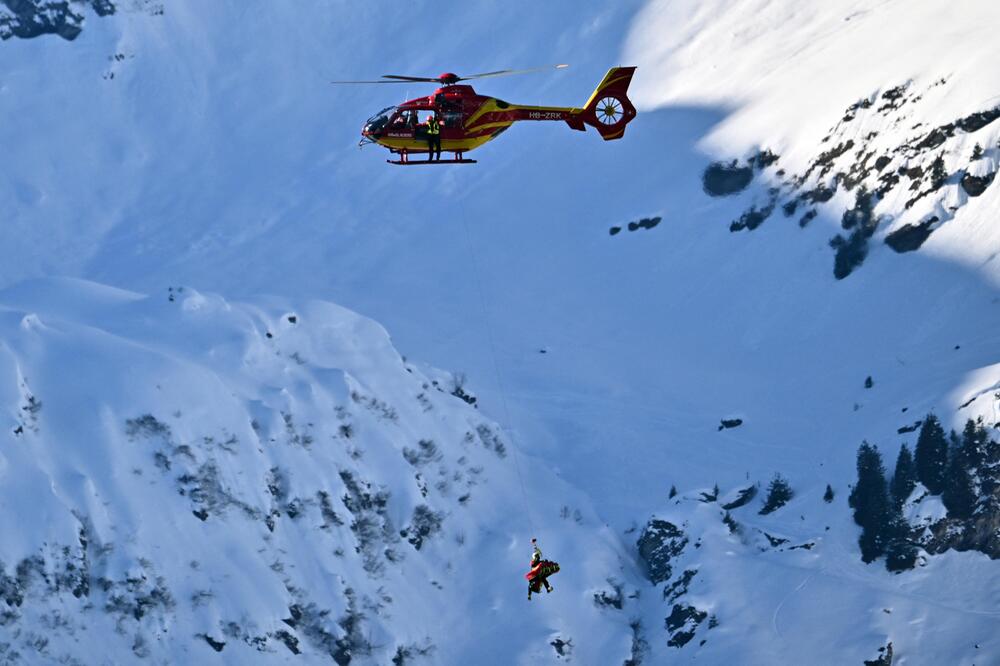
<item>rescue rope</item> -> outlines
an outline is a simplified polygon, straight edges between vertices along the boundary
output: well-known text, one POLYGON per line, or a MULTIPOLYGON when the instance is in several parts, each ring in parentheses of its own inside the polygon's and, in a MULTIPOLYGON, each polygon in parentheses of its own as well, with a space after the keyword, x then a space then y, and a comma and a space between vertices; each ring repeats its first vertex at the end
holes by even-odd
POLYGON ((478 294, 483 322, 487 335, 487 339, 495 377, 500 395, 503 414, 506 423, 510 425, 509 435, 513 449, 512 456, 519 481, 527 519, 532 536, 536 536, 530 504, 519 462, 519 447, 516 437, 497 358, 496 347, 488 308, 479 270, 479 258, 476 252, 468 226, 467 216, 463 204, 462 215, 462 224, 469 255, 472 259, 473 267, 473 275, 478 294))

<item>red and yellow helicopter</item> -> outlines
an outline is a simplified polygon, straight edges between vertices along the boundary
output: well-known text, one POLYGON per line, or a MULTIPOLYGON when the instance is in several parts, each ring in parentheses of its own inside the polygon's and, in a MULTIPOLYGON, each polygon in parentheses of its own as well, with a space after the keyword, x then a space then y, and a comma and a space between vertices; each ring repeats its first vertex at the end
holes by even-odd
POLYGON ((433 94, 388 107, 371 117, 362 128, 360 145, 379 144, 399 158, 387 162, 400 165, 435 164, 464 164, 477 162, 464 157, 465 153, 481 146, 499 135, 517 121, 564 121, 574 130, 585 131, 587 125, 592 125, 605 140, 614 140, 623 137, 626 126, 636 115, 636 111, 626 94, 636 67, 615 67, 611 68, 582 108, 516 105, 496 98, 478 94, 470 85, 457 85, 462 81, 565 68, 567 64, 549 67, 521 70, 503 70, 462 77, 452 73, 444 73, 437 77, 421 77, 386 75, 380 81, 334 81, 339 84, 404 83, 424 82, 441 84, 433 94), (454 159, 431 161, 427 136, 428 124, 422 120, 428 118, 433 111, 439 121, 441 149, 454 154, 454 159), (415 154, 428 154, 428 159, 412 161, 408 158, 415 154))

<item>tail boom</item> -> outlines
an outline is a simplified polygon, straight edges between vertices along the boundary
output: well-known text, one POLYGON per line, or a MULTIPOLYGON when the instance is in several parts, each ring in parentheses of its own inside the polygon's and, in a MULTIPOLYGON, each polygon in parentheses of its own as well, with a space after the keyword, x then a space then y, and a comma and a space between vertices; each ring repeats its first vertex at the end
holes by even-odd
POLYGON ((564 121, 574 130, 585 131, 587 125, 593 126, 606 141, 622 138, 626 126, 636 115, 636 110, 626 94, 636 67, 615 67, 610 69, 583 108, 572 107, 532 106, 511 104, 490 98, 465 122, 464 129, 468 132, 483 133, 492 132, 496 134, 508 128, 512 123, 520 121, 564 121))

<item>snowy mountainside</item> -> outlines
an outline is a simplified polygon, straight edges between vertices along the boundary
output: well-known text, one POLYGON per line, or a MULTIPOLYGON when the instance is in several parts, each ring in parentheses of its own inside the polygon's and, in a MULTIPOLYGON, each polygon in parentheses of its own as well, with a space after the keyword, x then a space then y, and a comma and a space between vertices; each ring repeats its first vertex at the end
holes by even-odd
MULTIPOLYGON (((653 1, 644 8, 635 21, 625 53, 650 71, 636 91, 637 102, 648 109, 676 103, 719 103, 731 105, 734 111, 703 140, 706 147, 721 157, 743 158, 764 149, 770 157, 767 164, 743 164, 742 169, 762 171, 759 190, 732 227, 753 229, 781 208, 805 226, 821 211, 838 220, 846 210, 865 208, 870 221, 843 220, 844 229, 852 232, 850 253, 864 256, 868 238, 874 235, 900 253, 914 250, 971 202, 973 211, 962 217, 980 219, 996 208, 997 200, 972 201, 987 190, 997 171, 1000 148, 1000 72, 988 27, 1000 21, 1000 11, 994 3, 977 2, 955 7, 933 2, 880 2, 848 0, 809 6, 767 1, 742 3, 717 0, 706 3, 653 1), (863 205, 856 198, 859 189, 876 195, 863 205)), ((970 231, 942 232, 928 248, 934 255, 981 268, 994 283, 999 278, 990 252, 1000 243, 995 226, 976 225, 977 244, 964 242, 970 231)), ((837 271, 844 278, 853 266, 837 271)))
MULTIPOLYGON (((294 402, 296 434, 308 422, 340 444, 336 401, 367 417, 372 443, 358 462, 345 449, 313 464, 262 455, 233 483, 235 504, 220 502, 236 543, 268 534, 273 542, 310 518, 312 539, 328 540, 317 491, 326 491, 343 521, 344 560, 277 542, 331 598, 314 600, 335 643, 351 633, 344 584, 324 585, 327 569, 351 582, 359 605, 376 604, 380 585, 396 600, 362 622, 377 650, 354 658, 382 663, 408 645, 416 661, 430 636, 430 663, 741 663, 863 663, 891 650, 893 664, 998 662, 996 562, 982 552, 922 551, 919 567, 898 574, 862 561, 849 498, 860 442, 877 443, 889 468, 903 442, 913 447, 928 413, 960 432, 968 417, 999 423, 997 183, 998 119, 979 125, 997 106, 996 7, 986 2, 843 0, 809 6, 785 0, 581 3, 460 3, 442 14, 430 0, 373 12, 371 6, 306 0, 293 11, 279 3, 175 1, 162 12, 87 13, 84 29, 72 42, 50 36, 3 42, 0 197, 11 204, 2 239, 14 250, 0 268, 3 286, 34 276, 69 275, 157 297, 103 296, 133 314, 92 318, 83 306, 111 287, 19 287, 5 297, 15 311, 6 333, 20 341, 24 315, 74 322, 72 338, 100 331, 195 365, 185 379, 231 415, 208 430, 175 421, 155 392, 142 405, 113 390, 115 449, 145 442, 155 478, 158 451, 179 475, 200 478, 182 446, 203 457, 230 434, 255 442, 254 418, 284 447, 290 436, 273 410, 294 402), (631 94, 642 110, 620 143, 551 126, 518 126, 475 154, 481 163, 467 169, 390 170, 380 154, 356 150, 358 126, 371 113, 425 89, 330 90, 329 78, 487 71, 539 62, 572 62, 560 76, 499 79, 476 89, 513 101, 579 105, 611 64, 639 65, 631 94), (388 349, 377 368, 348 353, 329 363, 291 346, 251 372, 233 345, 265 351, 294 338, 322 348, 306 305, 333 300, 382 323, 405 354, 465 374, 483 415, 503 425, 508 458, 480 450, 486 479, 465 506, 457 495, 420 497, 416 472, 455 461, 474 410, 443 393, 426 414, 413 392, 429 378, 449 387, 448 376, 413 366, 388 349), (372 578, 349 525, 347 505, 376 507, 379 486, 389 492, 393 528, 406 529, 419 502, 447 514, 441 532, 416 547, 402 536, 395 547, 407 557, 372 578), (562 565, 553 593, 525 607, 521 575, 529 529, 562 565), (315 364, 344 371, 415 426, 406 443, 351 395, 335 371, 308 376, 315 364), (245 322, 190 333, 187 297, 245 322), (859 230, 862 263, 838 277, 832 239, 859 230), (777 472, 789 481, 795 495, 778 510, 761 515, 767 484, 777 472), (266 475, 278 462, 302 489, 277 502, 266 475), (902 255, 882 241, 909 225, 931 233, 902 255), (457 587, 429 574, 447 557, 463 558, 457 587), (374 483, 366 501, 338 475, 343 467, 374 483), (425 425, 439 433, 440 464, 418 447, 425 425), (292 498, 314 499, 299 523, 287 516, 292 498), (398 619, 435 615, 452 633, 398 619), (155 309, 163 327, 152 333, 137 313, 155 309), (728 183, 723 197, 706 185, 712 173, 728 183), (462 527, 467 545, 443 550, 462 527), (251 398, 271 409, 271 420, 258 416, 251 398), (169 426, 172 444, 163 443, 156 424, 169 426)), ((177 593, 172 616, 191 653, 224 661, 263 637, 267 658, 324 662, 323 634, 303 628, 281 575, 265 572, 280 603, 244 597, 227 608, 253 607, 260 629, 226 635, 218 622, 194 622, 177 593), (292 655, 276 632, 288 631, 308 653, 292 655), (220 654, 200 634, 228 642, 220 654)), ((12 445, 36 436, 31 414, 46 419, 53 399, 36 385, 34 365, 8 397, 12 445)), ((165 503, 186 527, 223 522, 203 505, 201 485, 165 503)), ((937 495, 907 504, 912 522, 941 519, 946 509, 937 495)), ((28 530, 23 551, 3 556, 7 574, 45 536, 28 530)), ((43 618, 13 625, 23 647, 43 618)), ((78 524, 66 517, 59 542, 72 546, 78 524)), ((385 334, 374 324, 358 334, 361 348, 385 334)), ((142 624, 151 655, 170 655, 142 624)), ((92 372, 87 395, 101 396, 103 375, 92 372)), ((116 511, 142 513, 120 492, 116 511)), ((136 630, 130 625, 121 660, 129 660, 136 630)))
MULTIPOLYGON (((524 571, 528 550, 518 516, 524 509, 508 444, 498 427, 446 390, 444 373, 427 374, 402 360, 379 325, 336 306, 323 302, 239 304, 179 287, 151 297, 72 279, 20 284, 1 293, 5 417, 0 491, 5 537, 1 553, 3 663, 131 663, 144 656, 156 663, 210 663, 217 652, 228 663, 405 663, 422 656, 426 663, 450 662, 486 650, 500 661, 513 660, 517 650, 484 628, 510 626, 511 619, 469 609, 472 598, 490 598, 495 608, 523 602, 524 586, 509 586, 524 571)), ((577 648, 600 656, 607 629, 594 622, 576 637, 577 648)), ((585 570, 570 571, 561 582, 584 585, 585 570)))
POLYGON ((921 108, 921 121, 933 127, 1000 100, 1000 77, 990 34, 1000 15, 995 3, 979 2, 950 5, 929 1, 844 0, 808 5, 772 0, 711 0, 707 2, 650 0, 634 18, 623 55, 648 71, 632 93, 637 103, 647 110, 670 104, 720 104, 733 110, 705 139, 714 152, 741 152, 764 145, 783 155, 798 169, 806 166, 813 150, 840 116, 842 108, 873 93, 909 83, 922 88, 944 77, 952 82, 948 92, 921 108))

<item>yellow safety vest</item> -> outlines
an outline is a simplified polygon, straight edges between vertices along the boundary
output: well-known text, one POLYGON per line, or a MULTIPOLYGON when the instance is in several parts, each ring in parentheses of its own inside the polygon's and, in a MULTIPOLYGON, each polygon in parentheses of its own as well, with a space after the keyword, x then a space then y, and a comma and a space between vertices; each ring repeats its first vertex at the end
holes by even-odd
POLYGON ((430 119, 428 123, 428 134, 432 135, 436 135, 440 133, 440 123, 435 119, 430 119))

